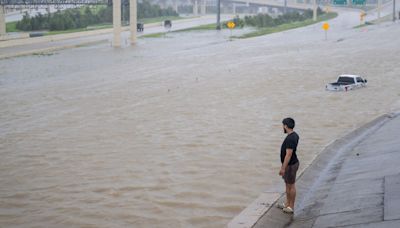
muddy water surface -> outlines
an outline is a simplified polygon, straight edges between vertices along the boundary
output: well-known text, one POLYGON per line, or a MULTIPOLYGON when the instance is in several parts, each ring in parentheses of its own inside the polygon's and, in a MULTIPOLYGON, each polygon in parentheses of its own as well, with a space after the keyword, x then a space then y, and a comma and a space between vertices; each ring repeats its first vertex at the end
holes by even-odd
POLYGON ((332 33, 329 41, 324 41, 319 25, 265 37, 229 42, 224 35, 213 31, 178 34, 160 39, 140 39, 138 47, 113 50, 106 44, 63 51, 51 54, 0 60, 0 227, 222 227, 264 190, 283 190, 279 175, 279 149, 283 136, 280 120, 290 115, 297 120, 297 130, 300 135, 299 156, 303 170, 326 144, 378 116, 400 107, 399 73, 400 45, 395 39, 400 36, 400 27, 386 25, 365 30, 348 29, 348 21, 339 18, 333 24, 347 33, 332 33), (341 73, 356 73, 364 75, 369 81, 368 88, 346 93, 332 93, 324 91, 324 85, 341 73))

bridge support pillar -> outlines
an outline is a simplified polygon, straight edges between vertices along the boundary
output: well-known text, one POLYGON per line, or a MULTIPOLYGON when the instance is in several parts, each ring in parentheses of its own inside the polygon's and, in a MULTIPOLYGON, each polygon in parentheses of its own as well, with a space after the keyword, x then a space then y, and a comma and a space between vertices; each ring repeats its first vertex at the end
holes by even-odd
POLYGON ((315 0, 313 0, 313 21, 317 21, 317 1, 315 0))
POLYGON ((0 6, 0 36, 5 36, 6 34, 6 25, 5 14, 5 10, 4 6, 0 6))
POLYGON ((179 7, 178 0, 175 0, 174 3, 174 9, 179 15, 178 8, 179 8, 178 5, 179 7))
POLYGON ((130 0, 129 6, 130 8, 130 39, 131 45, 132 45, 136 44, 137 40, 137 1, 135 0, 130 0))
POLYGON ((113 0, 113 46, 116 47, 120 47, 121 45, 121 0, 113 0))
POLYGON ((201 14, 204 15, 206 14, 206 0, 202 0, 201 10, 201 14))

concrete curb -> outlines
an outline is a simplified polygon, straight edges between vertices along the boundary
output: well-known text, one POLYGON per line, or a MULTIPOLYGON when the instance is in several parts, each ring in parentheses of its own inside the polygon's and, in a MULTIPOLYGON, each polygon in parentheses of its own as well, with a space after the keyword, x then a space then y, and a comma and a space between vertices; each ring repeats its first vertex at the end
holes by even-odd
MULTIPOLYGON (((10 40, 0 42, 0 48, 3 48, 17 46, 30 44, 34 44, 50 42, 59 41, 70 39, 78 38, 97 35, 112 33, 112 29, 101 29, 99 30, 87 31, 81 32, 69 33, 65 34, 53 35, 38 37, 30 38, 26 38, 10 40)), ((123 31, 127 30, 129 28, 123 28, 123 31)))
POLYGON ((61 46, 46 48, 38 49, 22 52, 15 53, 11 54, 0 55, 0 60, 5 59, 24 56, 35 54, 38 53, 46 53, 60 50, 74 48, 84 46, 92 45, 100 43, 106 42, 109 40, 107 39, 102 39, 104 40, 100 40, 92 41, 82 42, 78 44, 61 46))
MULTIPOLYGON (((296 203, 297 207, 302 207, 312 194, 312 192, 306 191, 318 183, 321 172, 327 172, 333 161, 352 149, 370 134, 378 129, 391 119, 400 114, 398 113, 394 113, 392 114, 385 114, 378 117, 338 139, 328 144, 299 175, 297 184, 298 192, 298 198, 296 203)), ((293 216, 284 214, 275 206, 277 202, 284 200, 284 194, 275 192, 272 193, 264 192, 250 205, 246 208, 228 224, 228 227, 236 228, 265 227, 287 227, 293 220, 293 216)))
POLYGON ((232 220, 229 222, 228 227, 231 228, 238 228, 253 227, 260 218, 274 205, 277 200, 281 197, 282 193, 276 192, 264 192, 251 204, 247 207, 237 216, 232 220))

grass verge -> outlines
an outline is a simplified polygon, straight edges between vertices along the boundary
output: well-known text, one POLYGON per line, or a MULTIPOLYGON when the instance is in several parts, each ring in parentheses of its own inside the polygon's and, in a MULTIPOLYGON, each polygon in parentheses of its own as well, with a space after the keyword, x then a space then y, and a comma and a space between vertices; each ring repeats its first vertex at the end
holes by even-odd
POLYGON ((256 31, 244 34, 240 36, 234 36, 231 38, 237 38, 242 39, 254 37, 261 36, 273 33, 280 32, 288 30, 306 26, 317 23, 337 17, 338 14, 334 12, 330 12, 330 13, 323 14, 323 15, 317 18, 317 21, 313 21, 312 19, 308 19, 304 21, 296 22, 289 23, 280 25, 273 27, 260 28, 256 31))
POLYGON ((141 38, 160 38, 165 37, 166 33, 164 32, 159 33, 149 34, 141 36, 141 38))
POLYGON ((164 16, 166 17, 149 18, 140 19, 138 20, 140 23, 144 23, 145 24, 161 22, 165 20, 177 20, 188 19, 188 18, 176 16, 164 16))
MULTIPOLYGON (((45 34, 46 35, 53 35, 69 33, 79 32, 95 30, 111 28, 114 26, 111 24, 100 24, 96 25, 89 26, 86 28, 73 29, 69 30, 59 31, 51 31, 45 34)), ((142 23, 146 24, 153 23, 161 22, 165 20, 176 20, 187 19, 187 18, 176 16, 165 16, 167 17, 148 18, 140 19, 139 22, 142 23)), ((156 35, 156 37, 158 37, 157 34, 150 34, 152 35, 156 35)))
MULTIPOLYGON (((216 28, 216 23, 211 23, 213 24, 207 24, 194 27, 185 29, 177 30, 173 32, 184 32, 189 31, 206 30, 215 30, 216 28)), ((225 23, 226 22, 221 22, 221 25, 225 23)))
POLYGON ((10 22, 6 23, 6 32, 18 32, 21 31, 16 28, 16 26, 17 22, 10 22))
MULTIPOLYGON (((71 33, 89 31, 103 29, 111 28, 114 26, 111 24, 96 24, 98 25, 93 25, 89 26, 86 28, 81 28, 73 29, 58 31, 50 31, 43 34, 43 35, 47 36, 48 35, 54 35, 71 33)), ((140 21, 140 22, 145 24, 161 22, 165 20, 178 20, 187 19, 186 17, 172 16, 166 16, 168 17, 147 18, 138 20, 140 21)), ((16 28, 16 26, 17 22, 10 22, 6 24, 6 31, 9 32, 22 32, 16 28)), ((31 31, 26 31, 29 32, 31 31)))
MULTIPOLYGON (((216 28, 216 24, 214 23, 210 24, 207 24, 194 27, 183 29, 171 31, 174 32, 185 32, 192 31, 209 30, 215 30, 216 28)), ((163 37, 168 33, 164 32, 160 32, 162 33, 150 34, 141 36, 141 38, 161 38, 163 37)), ((221 24, 225 23, 226 22, 221 22, 221 24)))

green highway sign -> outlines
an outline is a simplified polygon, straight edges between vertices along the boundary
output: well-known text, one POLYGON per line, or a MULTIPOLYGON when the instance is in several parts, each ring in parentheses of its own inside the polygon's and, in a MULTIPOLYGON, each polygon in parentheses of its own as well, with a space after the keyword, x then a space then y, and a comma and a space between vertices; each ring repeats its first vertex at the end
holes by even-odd
POLYGON ((352 0, 352 4, 355 5, 365 5, 366 1, 367 0, 352 0))
POLYGON ((333 4, 336 5, 347 5, 347 0, 333 0, 333 4))

